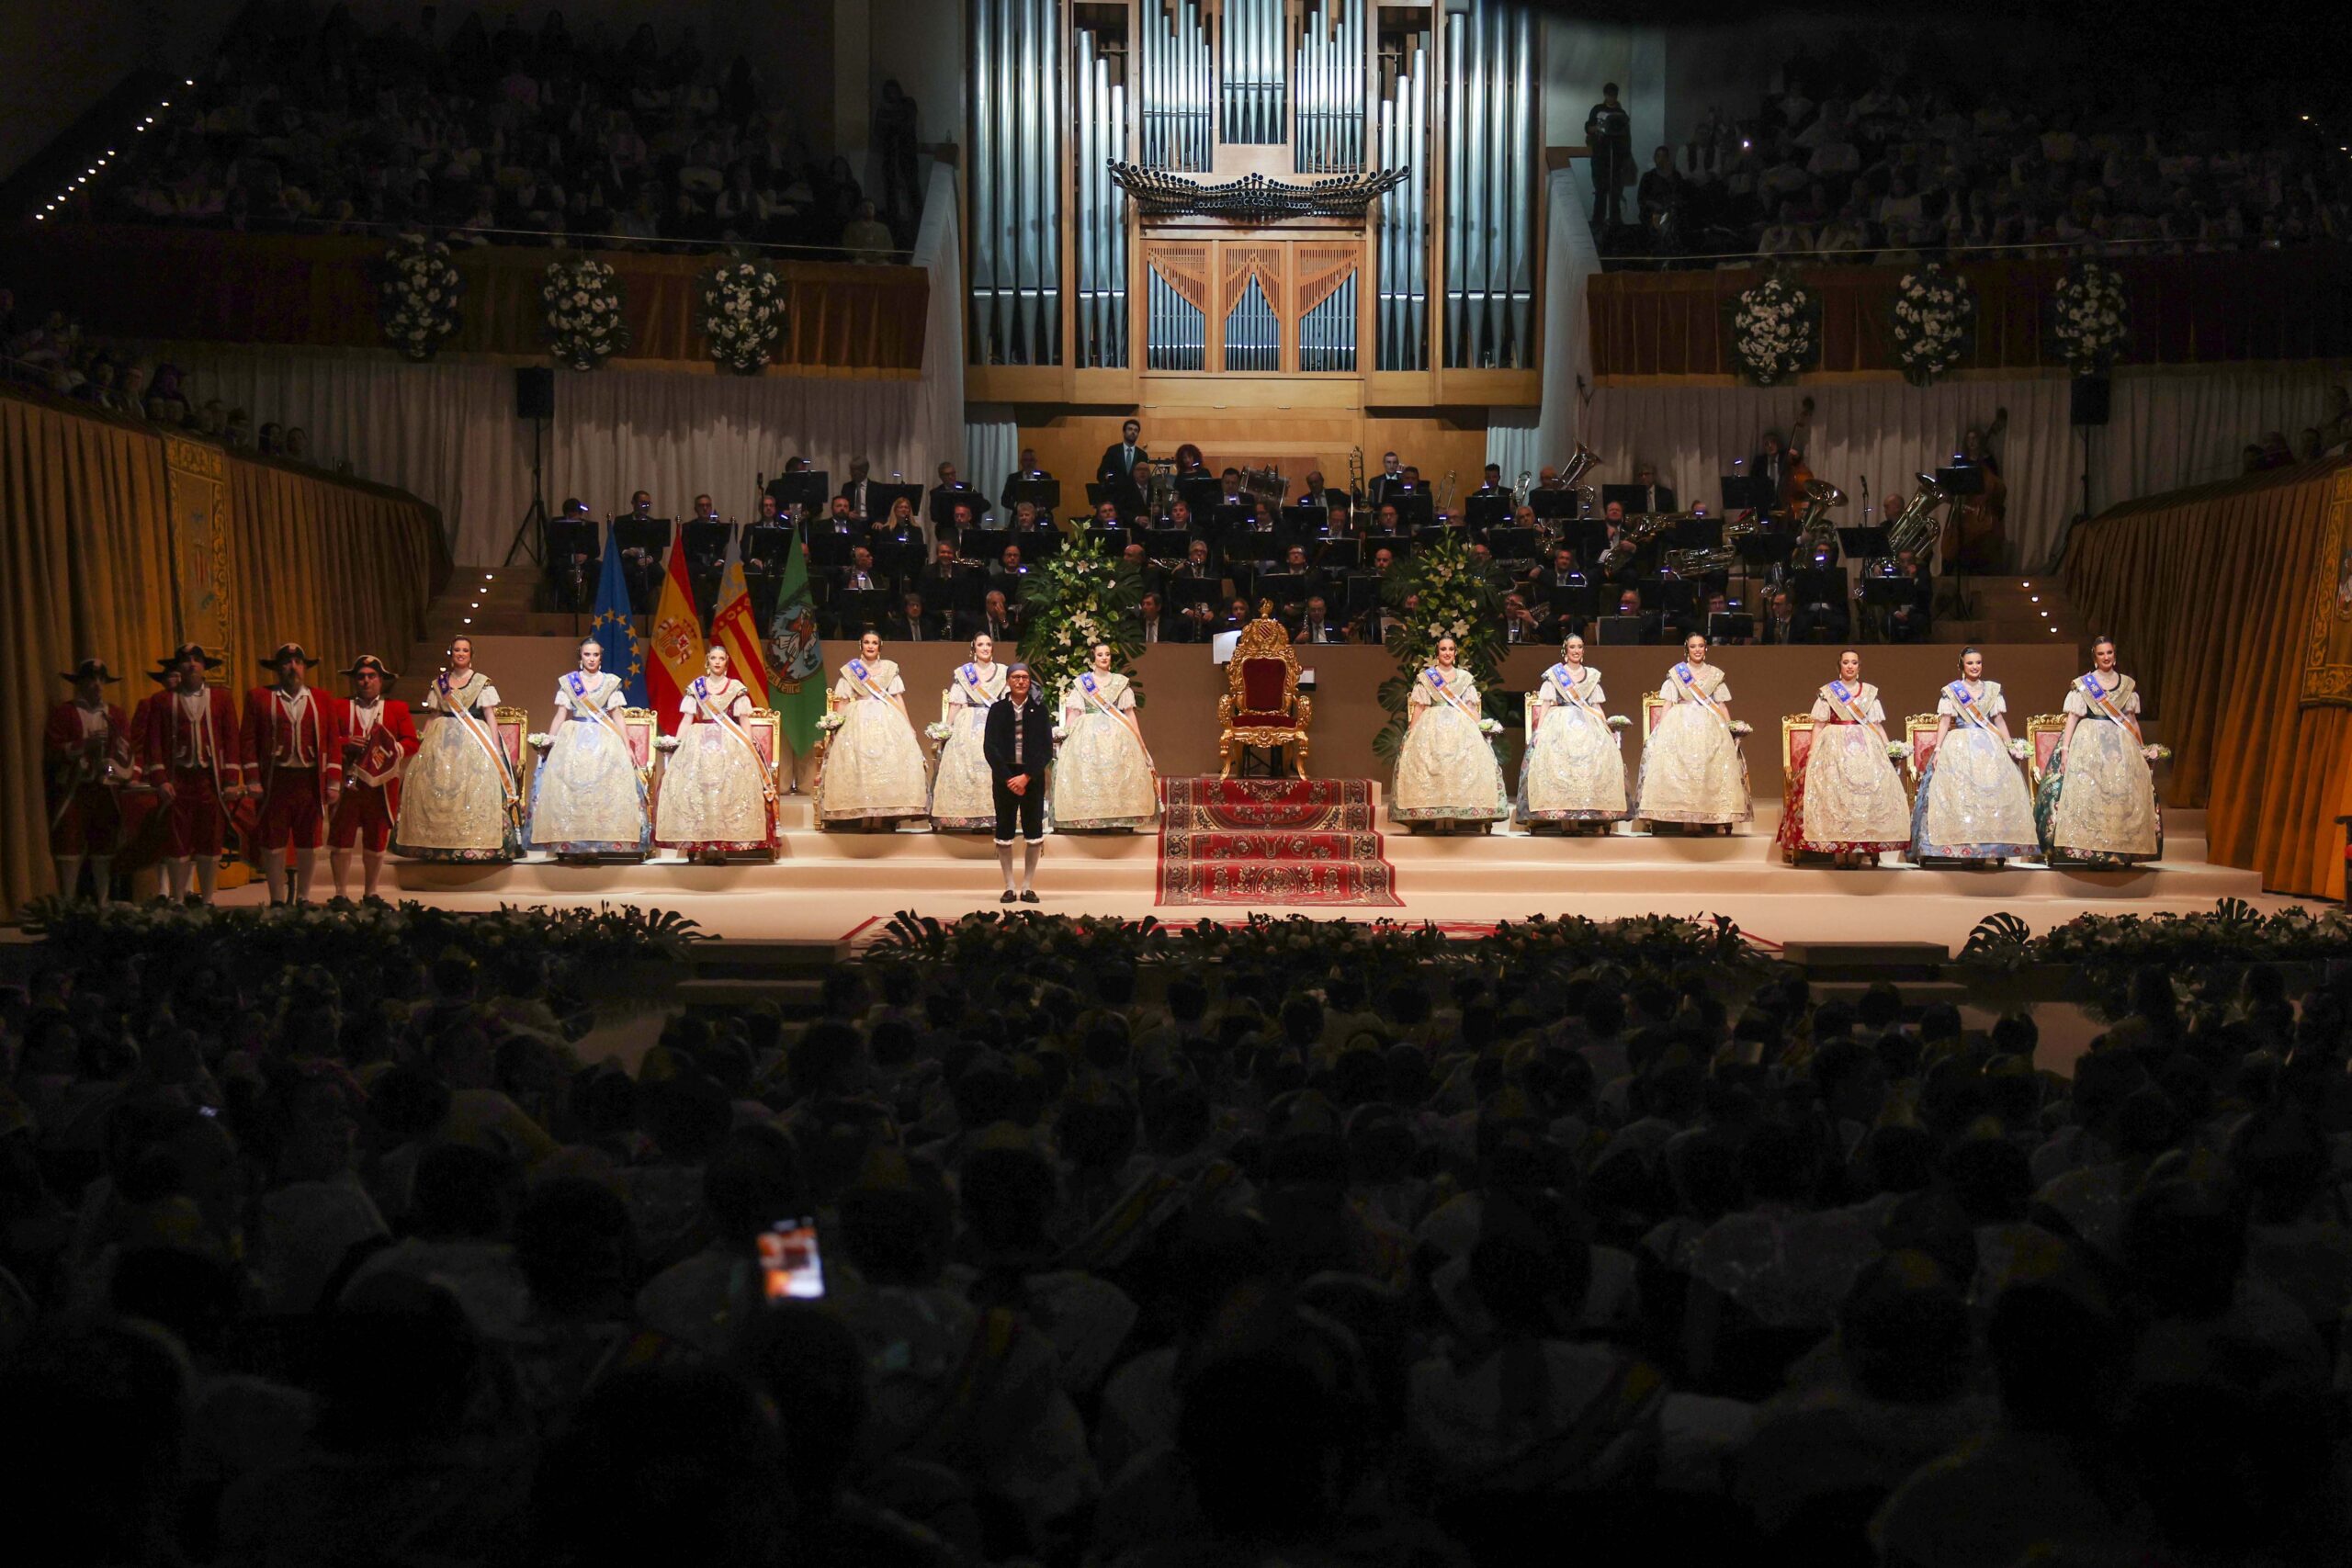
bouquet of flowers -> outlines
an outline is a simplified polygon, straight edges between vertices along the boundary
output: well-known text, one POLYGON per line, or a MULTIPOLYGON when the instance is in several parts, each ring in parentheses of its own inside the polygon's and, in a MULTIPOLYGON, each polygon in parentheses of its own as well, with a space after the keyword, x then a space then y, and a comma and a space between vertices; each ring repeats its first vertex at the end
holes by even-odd
POLYGON ((2107 368, 2131 336, 2130 302, 2119 273, 2092 260, 2078 263, 2058 280, 2052 295, 2052 332, 2062 355, 2077 376, 2095 374, 2107 368))
POLYGON ((621 292, 614 267, 592 256, 550 262, 542 287, 550 353, 557 361, 582 373, 594 369, 629 346, 630 339, 622 316, 621 292))
POLYGON ((1753 734, 1753 727, 1748 721, 1738 719, 1731 720, 1728 726, 1730 733, 1736 737, 1746 737, 1753 734))
POLYGON ((379 321, 385 340, 410 359, 421 361, 432 359, 442 340, 453 333, 458 326, 458 303, 463 286, 447 243, 418 233, 406 233, 394 240, 382 255, 379 288, 379 321))
POLYGON ((924 733, 932 741, 943 743, 948 740, 953 733, 949 724, 944 720, 933 722, 925 727, 924 733))
POLYGON ((1813 362, 1817 342, 1818 304, 1813 293, 1778 273, 1735 297, 1730 320, 1731 353, 1736 370, 1758 386, 1772 386, 1791 379, 1813 362))
POLYGON ((1887 753, 1891 760, 1901 761, 1910 754, 1911 749, 1909 742, 1905 740, 1890 739, 1886 746, 1887 753))
POLYGON ((526 744, 533 749, 544 751, 552 745, 552 736, 548 732, 532 732, 526 737, 526 744))
POLYGON ((845 721, 845 714, 839 710, 831 710, 817 719, 817 728, 829 733, 839 729, 845 721))
POLYGON ((1609 715, 1606 720, 1607 726, 1612 729, 1622 730, 1630 728, 1631 720, 1628 716, 1621 714, 1609 715))
POLYGON ((677 750, 681 743, 678 736, 672 734, 657 736, 653 743, 656 750, 666 753, 677 750))
POLYGON ((2147 746, 2143 751, 2146 760, 2152 763, 2169 761, 2173 754, 2169 747, 2158 744, 2147 746))
POLYGON ((1490 717, 1483 717, 1479 722, 1478 728, 1481 733, 1490 738, 1500 735, 1504 727, 1498 721, 1490 717))
POLYGON ((2007 750, 2009 754, 2018 761, 2023 761, 2030 757, 2031 750, 2030 743, 2026 738, 2011 738, 2008 743, 2007 750))
POLYGON ((1932 262, 1899 279, 1893 312, 1893 333, 1899 363, 1907 380, 1921 386, 1958 367, 1970 349, 1975 306, 1972 288, 1964 277, 1948 271, 1941 264, 1932 262))
POLYGON ((774 269, 764 262, 744 260, 718 262, 700 280, 701 326, 710 355, 722 369, 743 375, 759 375, 773 357, 787 320, 784 286, 774 269))

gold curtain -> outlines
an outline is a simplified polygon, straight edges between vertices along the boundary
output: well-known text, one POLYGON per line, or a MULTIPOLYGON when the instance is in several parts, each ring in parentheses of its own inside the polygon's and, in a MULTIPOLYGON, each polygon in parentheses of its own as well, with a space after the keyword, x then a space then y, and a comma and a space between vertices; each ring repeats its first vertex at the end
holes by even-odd
POLYGON ((2117 637, 2124 669, 2136 676, 2174 757, 2165 795, 2175 805, 2206 807, 2209 853, 2218 863, 2256 869, 2269 890, 2340 898, 2346 894, 2339 816, 2352 811, 2352 709, 2301 705, 2311 607, 2324 582, 2333 592, 2338 563, 2326 548, 2335 494, 2347 464, 2339 460, 2158 496, 2118 507, 2081 527, 2073 541, 2063 577, 2087 629, 2117 637))
MULTIPOLYGON (((143 672, 183 638, 217 644, 214 626, 189 623, 188 544, 179 537, 193 510, 184 479, 177 489, 162 433, 105 415, 11 392, 0 394, 0 552, 8 586, 0 697, 0 907, 11 910, 51 887, 40 773, 40 733, 49 708, 67 694, 59 675, 85 656, 102 657, 123 680, 107 694, 127 711, 155 689, 143 672)), ((339 668, 359 652, 376 652, 397 664, 424 629, 425 608, 450 569, 436 511, 403 493, 183 444, 222 463, 226 486, 209 486, 208 517, 220 527, 227 588, 219 606, 229 633, 221 678, 236 692, 261 682, 257 660, 283 640, 299 640, 339 668)))

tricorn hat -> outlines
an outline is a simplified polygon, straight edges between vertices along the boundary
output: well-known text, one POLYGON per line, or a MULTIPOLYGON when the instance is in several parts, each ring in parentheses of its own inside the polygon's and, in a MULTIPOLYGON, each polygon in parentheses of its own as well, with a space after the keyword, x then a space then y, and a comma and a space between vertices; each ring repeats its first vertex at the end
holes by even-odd
POLYGON ((78 684, 83 681, 94 678, 107 683, 114 683, 119 680, 102 659, 84 658, 72 671, 61 672, 61 679, 78 684))
POLYGON ((388 689, 398 678, 397 672, 389 670, 380 658, 372 654, 361 654, 355 659, 350 666, 339 672, 345 676, 355 678, 361 674, 371 671, 379 676, 384 686, 388 689))
POLYGON ((271 655, 258 661, 266 667, 280 670, 290 660, 298 660, 308 667, 319 662, 298 642, 289 641, 279 645, 271 655))
POLYGON ((161 661, 151 676, 160 682, 169 682, 182 664, 191 659, 198 660, 206 669, 219 669, 223 661, 210 654, 201 643, 187 642, 180 645, 161 661))

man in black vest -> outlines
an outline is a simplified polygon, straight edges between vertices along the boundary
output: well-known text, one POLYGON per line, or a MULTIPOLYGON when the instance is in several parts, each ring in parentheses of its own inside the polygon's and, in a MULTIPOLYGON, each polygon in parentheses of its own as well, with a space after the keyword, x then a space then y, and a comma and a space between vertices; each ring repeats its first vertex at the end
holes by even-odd
POLYGON ((984 724, 984 754, 990 767, 996 816, 995 846, 1006 886, 1001 902, 1041 902, 1032 885, 1043 847, 1045 802, 1052 757, 1052 719, 1025 664, 1014 663, 1007 671, 1006 694, 991 705, 984 724), (1017 885, 1013 866, 1013 847, 1016 826, 1023 843, 1023 864, 1017 885))

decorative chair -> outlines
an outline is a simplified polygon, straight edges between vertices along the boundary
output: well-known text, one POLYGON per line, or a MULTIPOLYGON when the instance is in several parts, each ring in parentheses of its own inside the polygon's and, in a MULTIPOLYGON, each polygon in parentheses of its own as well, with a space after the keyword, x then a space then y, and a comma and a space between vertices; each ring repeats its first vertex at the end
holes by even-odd
POLYGON ((1934 758, 1938 743, 1939 715, 1931 713, 1909 715, 1905 720, 1905 737, 1909 748, 1906 757, 1906 765, 1915 793, 1934 758))
POLYGON ((511 770, 518 790, 524 786, 525 779, 526 739, 529 731, 528 708, 520 705, 502 705, 495 709, 494 730, 497 740, 511 770))
POLYGON ((653 708, 626 707, 619 714, 622 734, 644 790, 649 815, 656 807, 658 787, 656 742, 659 738, 659 718, 653 708))
POLYGON ((1261 604, 1260 616, 1241 630, 1227 667, 1228 694, 1219 699, 1221 778, 1230 778, 1244 748, 1258 747, 1288 752, 1291 767, 1300 780, 1306 777, 1311 699, 1298 693, 1299 666, 1286 629, 1270 615, 1271 605, 1261 604))
POLYGON ((2038 799, 2042 780, 2050 768, 2064 737, 2066 722, 2065 715, 2033 715, 2027 722, 2027 734, 2030 745, 2027 765, 2030 792, 2038 799))
POLYGON ((1797 863, 1803 829, 1804 789, 1815 722, 1810 714, 1784 716, 1781 721, 1782 813, 1778 837, 1783 862, 1792 864, 1797 863))

